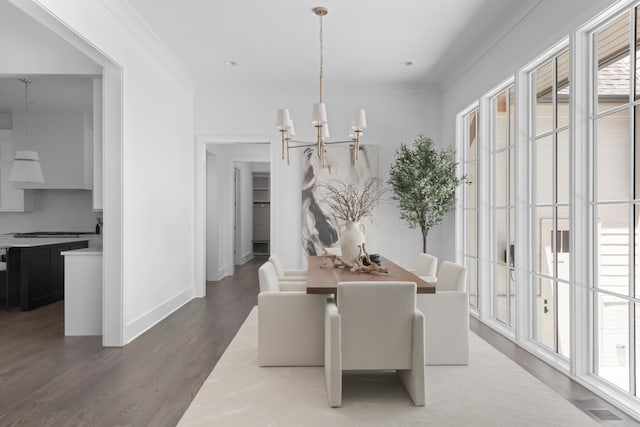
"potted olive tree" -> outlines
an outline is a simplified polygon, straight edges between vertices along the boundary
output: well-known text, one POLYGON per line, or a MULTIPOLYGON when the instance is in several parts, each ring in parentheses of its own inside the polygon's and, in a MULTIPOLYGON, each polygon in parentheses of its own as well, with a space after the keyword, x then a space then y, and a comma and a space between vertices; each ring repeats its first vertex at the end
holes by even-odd
POLYGON ((457 177, 456 173, 455 148, 449 147, 442 150, 438 150, 431 139, 419 134, 413 145, 409 146, 402 144, 396 152, 395 161, 390 170, 390 176, 388 182, 392 188, 394 194, 393 199, 398 201, 401 212, 400 218, 406 221, 411 229, 420 228, 422 234, 423 252, 427 250, 427 237, 430 230, 441 222, 446 214, 455 205, 455 191, 458 186, 469 182, 466 176, 457 177))

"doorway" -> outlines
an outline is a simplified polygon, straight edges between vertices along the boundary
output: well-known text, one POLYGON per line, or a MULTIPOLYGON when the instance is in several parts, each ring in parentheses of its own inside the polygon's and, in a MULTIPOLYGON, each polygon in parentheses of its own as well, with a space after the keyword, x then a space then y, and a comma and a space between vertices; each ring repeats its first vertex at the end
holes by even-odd
POLYGON ((197 248, 197 283, 201 284, 197 296, 204 296, 206 292, 206 282, 221 279, 234 273, 235 265, 241 265, 253 258, 253 201, 252 174, 255 170, 270 173, 271 146, 267 142, 237 142, 212 138, 199 137, 196 142, 197 168, 196 174, 198 178, 196 182, 198 198, 197 219, 197 227, 202 233, 196 232, 199 236, 197 248), (217 271, 211 271, 210 266, 217 262, 217 271), (215 157, 215 166, 209 161, 215 157))
POLYGON ((241 176, 239 167, 234 167, 234 223, 233 227, 234 233, 234 246, 233 244, 234 262, 235 265, 242 265, 242 262, 239 249, 239 243, 241 240, 240 230, 241 218, 241 176))

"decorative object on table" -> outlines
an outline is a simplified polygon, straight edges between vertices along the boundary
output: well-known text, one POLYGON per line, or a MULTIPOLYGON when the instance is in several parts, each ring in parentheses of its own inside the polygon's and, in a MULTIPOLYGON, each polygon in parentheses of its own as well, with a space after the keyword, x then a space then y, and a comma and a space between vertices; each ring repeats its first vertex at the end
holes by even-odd
POLYGON ((323 17, 329 13, 327 7, 316 7, 311 10, 320 18, 320 60, 319 65, 319 102, 313 105, 312 114, 312 123, 316 129, 316 140, 312 142, 310 141, 297 141, 292 139, 295 135, 294 125, 288 109, 284 108, 278 110, 276 127, 281 134, 282 148, 282 159, 284 160, 286 150, 287 164, 290 164, 290 149, 295 148, 312 147, 316 147, 316 153, 322 167, 326 167, 327 144, 348 144, 353 147, 353 153, 352 160, 354 165, 358 159, 360 139, 363 132, 367 125, 365 115, 365 109, 356 109, 352 119, 349 140, 326 142, 330 138, 328 127, 327 115, 323 97, 323 63, 323 17))
POLYGON ((381 198, 385 191, 379 178, 372 177, 367 179, 360 192, 354 184, 346 184, 340 181, 320 184, 320 186, 325 192, 328 205, 336 219, 342 222, 340 234, 340 245, 342 258, 350 262, 356 261, 361 252, 360 246, 364 245, 365 239, 366 227, 361 221, 367 218, 371 218, 381 198))
MULTIPOLYGON (((359 160, 354 168, 350 162, 351 150, 347 147, 341 146, 333 148, 326 155, 327 167, 323 168, 314 152, 310 150, 303 151, 302 172, 302 192, 301 196, 302 208, 302 249, 304 257, 321 255, 325 248, 338 247, 339 237, 340 221, 336 218, 327 198, 327 191, 321 184, 340 182, 352 185, 361 190, 369 177, 377 177, 378 154, 377 147, 367 144, 359 148, 359 160)), ((361 219, 361 223, 365 224, 367 232, 367 246, 373 249, 377 248, 378 236, 377 224, 372 220, 375 216, 375 209, 370 218, 361 219)))
POLYGON ((381 266, 382 257, 378 254, 369 254, 369 258, 368 259, 366 258, 362 259, 362 261, 363 265, 367 266, 370 265, 369 262, 369 260, 379 266, 381 266))
POLYGON ((359 254, 355 261, 350 261, 338 255, 331 254, 325 251, 326 252, 322 255, 324 258, 320 268, 323 268, 327 266, 327 260, 331 260, 332 267, 343 267, 348 268, 351 272, 374 273, 372 272, 381 273, 388 273, 388 269, 385 267, 381 267, 381 260, 379 255, 377 255, 378 261, 374 261, 365 249, 365 243, 359 245, 359 254))
POLYGON ((401 212, 400 218, 407 222, 411 229, 420 228, 423 242, 423 252, 426 253, 427 245, 427 237, 429 230, 440 223, 448 211, 454 206, 456 188, 462 184, 469 183, 466 175, 458 177, 456 173, 455 149, 450 146, 441 150, 437 149, 431 139, 419 134, 412 147, 402 144, 396 152, 395 161, 390 170, 388 183, 392 186, 394 193, 393 199, 398 201, 401 212))

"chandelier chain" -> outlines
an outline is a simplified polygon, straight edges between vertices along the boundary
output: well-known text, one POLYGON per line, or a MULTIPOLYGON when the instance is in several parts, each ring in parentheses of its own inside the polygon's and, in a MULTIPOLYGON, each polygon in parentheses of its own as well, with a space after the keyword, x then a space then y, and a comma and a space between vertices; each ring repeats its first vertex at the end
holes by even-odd
POLYGON ((29 79, 23 78, 18 79, 25 85, 25 147, 29 148, 28 147, 29 139, 29 110, 28 91, 28 87, 33 82, 29 79))
POLYGON ((318 102, 322 103, 323 101, 323 15, 320 15, 320 31, 319 35, 320 39, 320 101, 318 102))

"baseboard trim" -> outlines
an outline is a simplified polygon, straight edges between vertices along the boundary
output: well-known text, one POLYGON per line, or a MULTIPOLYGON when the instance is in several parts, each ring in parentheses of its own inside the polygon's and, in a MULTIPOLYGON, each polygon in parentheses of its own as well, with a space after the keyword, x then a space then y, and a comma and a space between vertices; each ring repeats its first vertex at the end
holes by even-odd
POLYGON ((241 257, 239 265, 242 265, 254 258, 253 252, 249 252, 241 257))
POLYGON ((190 301, 193 297, 193 291, 194 287, 192 286, 167 300, 155 308, 140 316, 127 324, 125 332, 125 345, 131 342, 164 319, 190 301))

